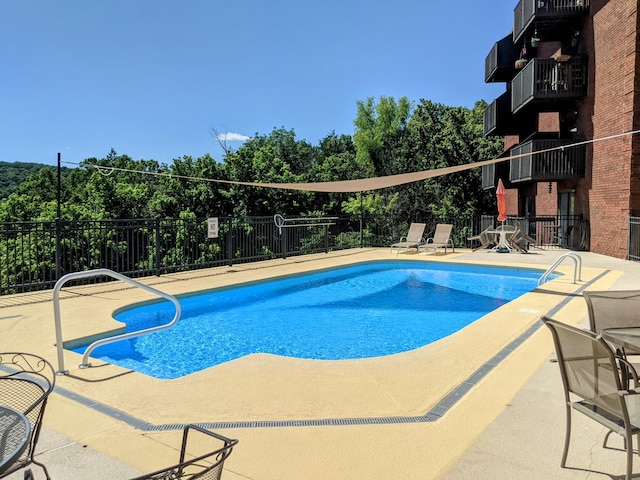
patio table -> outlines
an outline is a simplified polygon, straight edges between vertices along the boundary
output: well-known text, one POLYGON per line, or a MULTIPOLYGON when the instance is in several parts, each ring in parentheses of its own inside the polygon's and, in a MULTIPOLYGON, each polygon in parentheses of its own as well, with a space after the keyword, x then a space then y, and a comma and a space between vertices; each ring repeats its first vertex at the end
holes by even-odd
POLYGON ((499 227, 493 230, 488 230, 487 233, 490 234, 498 235, 498 241, 496 246, 492 250, 497 252, 501 250, 505 249, 510 253, 512 249, 507 240, 507 235, 515 233, 515 227, 507 226, 502 226, 504 227, 499 227))
POLYGON ((0 474, 8 470, 11 466, 20 456, 27 447, 31 427, 28 419, 20 412, 7 406, 0 405, 0 474))

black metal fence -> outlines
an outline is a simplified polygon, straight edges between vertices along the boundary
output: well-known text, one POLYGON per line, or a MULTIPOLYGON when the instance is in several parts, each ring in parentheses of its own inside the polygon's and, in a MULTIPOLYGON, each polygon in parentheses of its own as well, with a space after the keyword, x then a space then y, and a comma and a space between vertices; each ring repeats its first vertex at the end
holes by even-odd
POLYGON ((640 260, 640 217, 630 217, 629 220, 628 239, 629 237, 628 246, 628 260, 639 262, 640 260))
MULTIPOLYGON (((208 238, 208 219, 152 219, 0 223, 0 294, 19 293, 53 288, 57 280, 67 273, 99 268, 107 268, 132 278, 205 268, 362 247, 387 247, 407 233, 411 220, 399 223, 387 218, 336 217, 330 221, 312 221, 279 229, 271 216, 242 218, 220 217, 218 221, 218 238, 208 238)), ((506 223, 518 224, 544 248, 563 248, 589 250, 589 222, 579 216, 527 217, 510 217, 506 223)), ((456 247, 473 247, 468 238, 495 224, 495 216, 476 216, 469 218, 441 219, 415 219, 426 223, 425 238, 431 237, 438 223, 453 223, 452 239, 456 247)), ((630 259, 638 261, 640 252, 640 227, 636 218, 633 248, 630 240, 630 259)))
MULTIPOLYGON (((530 236, 536 239, 536 246, 547 248, 551 248, 579 250, 589 250, 589 239, 590 235, 589 222, 581 215, 557 215, 555 216, 547 216, 525 217, 509 216, 505 222, 507 225, 518 225, 530 236)), ((492 225, 495 217, 491 216, 483 216, 481 224, 482 229, 492 225)))

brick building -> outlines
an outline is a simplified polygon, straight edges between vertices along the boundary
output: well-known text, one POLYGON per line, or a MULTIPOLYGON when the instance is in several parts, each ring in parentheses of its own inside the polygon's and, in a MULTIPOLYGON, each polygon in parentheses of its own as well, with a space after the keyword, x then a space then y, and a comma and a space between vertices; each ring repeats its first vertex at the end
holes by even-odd
POLYGON ((505 82, 507 90, 487 108, 484 114, 484 134, 505 137, 505 156, 515 156, 510 160, 483 168, 483 188, 494 188, 501 177, 507 189, 508 215, 524 219, 530 232, 546 243, 554 243, 572 248, 580 248, 619 258, 627 258, 629 217, 640 215, 640 135, 619 135, 640 129, 640 19, 638 15, 638 0, 520 0, 514 10, 514 22, 511 33, 496 42, 485 61, 485 82, 505 82))

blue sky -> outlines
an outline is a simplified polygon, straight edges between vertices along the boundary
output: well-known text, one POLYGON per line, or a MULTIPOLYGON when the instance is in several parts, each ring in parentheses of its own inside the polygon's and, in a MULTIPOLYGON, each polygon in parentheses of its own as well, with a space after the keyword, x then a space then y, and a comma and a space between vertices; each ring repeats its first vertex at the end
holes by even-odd
MULTIPOLYGON (((78 163, 89 157, 104 158, 112 148, 135 159, 152 159, 168 164, 185 154, 196 158, 209 153, 219 161, 223 157, 212 130, 244 137, 270 133, 274 128, 294 129, 297 139, 304 139, 315 145, 332 131, 353 135, 357 101, 372 97, 407 97, 415 103, 422 98, 447 105, 472 107, 479 98, 490 102, 505 90, 505 84, 484 84, 484 60, 494 43, 511 31, 516 0, 397 0, 393 1, 363 0, 109 0, 1 0, 0 9, 0 160, 55 164, 60 151, 63 163, 78 163)), ((236 149, 243 143, 229 140, 228 145, 236 149)))

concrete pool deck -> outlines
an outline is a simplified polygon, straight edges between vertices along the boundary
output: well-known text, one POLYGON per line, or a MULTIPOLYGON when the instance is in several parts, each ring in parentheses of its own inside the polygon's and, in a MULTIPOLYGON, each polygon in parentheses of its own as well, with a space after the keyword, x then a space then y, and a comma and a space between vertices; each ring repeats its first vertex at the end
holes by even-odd
MULTIPOLYGON (((80 370, 81 355, 66 351, 63 358, 70 375, 59 376, 45 416, 45 430, 37 451, 54 478, 126 478, 176 462, 183 423, 200 423, 240 442, 225 465, 224 479, 379 479, 611 478, 624 472, 624 452, 600 447, 604 431, 588 420, 574 416, 574 436, 567 463, 577 469, 559 468, 565 421, 561 384, 557 365, 549 362, 554 353, 550 335, 538 322, 543 313, 574 325, 586 326, 586 305, 581 295, 582 290, 640 289, 640 264, 578 251, 582 261, 581 280, 572 285, 573 263, 567 259, 557 269, 566 275, 545 284, 451 336, 414 351, 379 358, 343 361, 308 361, 262 354, 252 355, 175 380, 159 380, 109 365, 80 370)), ((485 264, 499 264, 546 269, 566 250, 534 250, 529 254, 499 254, 486 251, 430 254, 390 254, 388 249, 360 249, 146 278, 140 281, 168 293, 178 294, 259 279, 370 260, 403 258, 485 264)), ((0 297, 0 351, 25 351, 43 355, 58 369, 51 291, 0 297)), ((61 306, 64 341, 116 328, 110 313, 123 306, 153 298, 147 292, 119 283, 63 288, 61 306)), ((36 478, 43 478, 37 466, 33 468, 36 478)), ((21 478, 20 472, 8 478, 21 478)))

